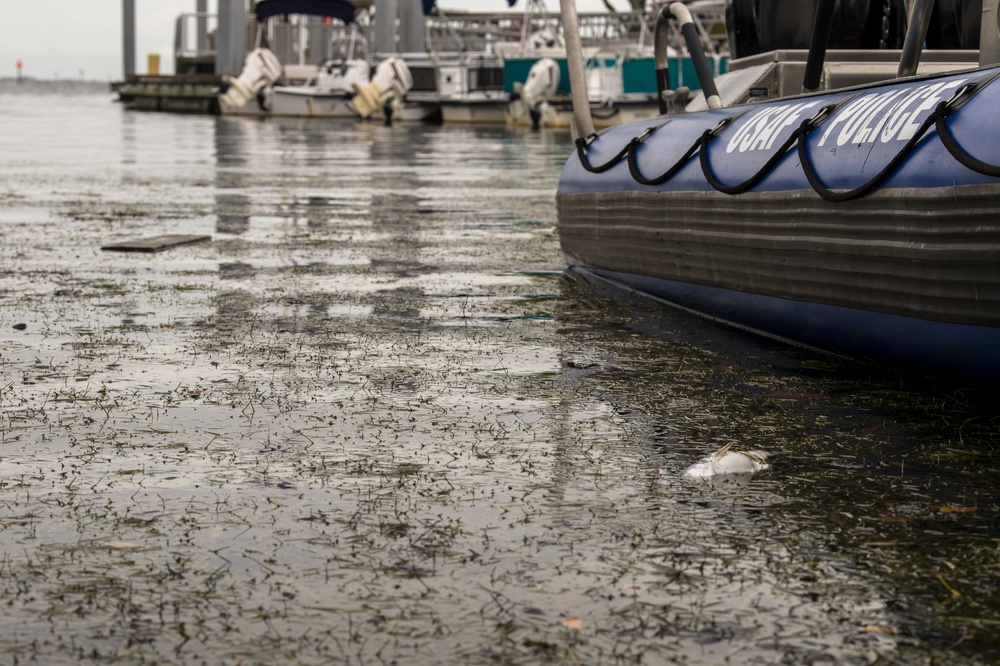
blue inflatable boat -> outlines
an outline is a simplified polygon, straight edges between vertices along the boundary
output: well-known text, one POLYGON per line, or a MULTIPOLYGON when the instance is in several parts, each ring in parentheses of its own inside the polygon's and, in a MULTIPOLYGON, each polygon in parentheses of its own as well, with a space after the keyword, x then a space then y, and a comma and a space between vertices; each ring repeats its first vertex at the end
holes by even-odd
MULTIPOLYGON (((557 196, 559 237, 571 271, 586 278, 609 281, 704 316, 796 344, 921 373, 1000 383, 1000 67, 964 69, 946 57, 940 74, 908 76, 827 91, 767 99, 776 76, 734 63, 735 85, 718 80, 720 96, 743 100, 731 106, 708 108, 704 98, 695 101, 703 110, 676 113, 582 137, 561 174, 557 196)), ((884 62, 885 53, 853 56, 855 62, 884 62)), ((777 63, 782 55, 765 54, 762 62, 777 63)))

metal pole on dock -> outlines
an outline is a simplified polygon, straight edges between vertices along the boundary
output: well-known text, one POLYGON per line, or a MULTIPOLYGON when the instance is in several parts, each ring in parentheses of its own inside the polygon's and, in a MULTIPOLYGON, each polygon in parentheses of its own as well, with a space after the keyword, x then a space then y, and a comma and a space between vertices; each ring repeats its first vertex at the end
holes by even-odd
POLYGON ((593 135, 595 131, 590 109, 588 90, 585 76, 582 46, 579 31, 579 25, 575 0, 560 0, 564 38, 566 49, 567 63, 570 79, 574 117, 574 129, 577 137, 586 137, 593 135))
POLYGON ((247 14, 245 0, 219 0, 216 54, 216 65, 215 74, 220 75, 238 75, 241 71, 247 50, 246 39, 247 14))
POLYGON ((375 0, 375 49, 378 54, 390 54, 396 52, 396 20, 398 13, 398 7, 397 0, 375 0))
POLYGON ((400 51, 404 53, 422 53, 426 51, 423 6, 421 0, 399 0, 399 15, 400 51))
POLYGON ((332 25, 324 22, 323 17, 317 16, 311 16, 307 24, 308 40, 308 57, 307 62, 314 63, 320 63, 333 55, 329 52, 332 41, 332 25))
POLYGON ((123 72, 125 79, 135 74, 136 70, 135 64, 136 58, 135 33, 135 0, 123 0, 123 72))
POLYGON ((979 66, 988 66, 1000 64, 1000 29, 998 11, 999 0, 983 0, 982 9, 979 66))
POLYGON ((196 23, 196 49, 199 55, 208 51, 208 19, 207 15, 208 9, 208 0, 196 0, 196 12, 197 16, 196 23))

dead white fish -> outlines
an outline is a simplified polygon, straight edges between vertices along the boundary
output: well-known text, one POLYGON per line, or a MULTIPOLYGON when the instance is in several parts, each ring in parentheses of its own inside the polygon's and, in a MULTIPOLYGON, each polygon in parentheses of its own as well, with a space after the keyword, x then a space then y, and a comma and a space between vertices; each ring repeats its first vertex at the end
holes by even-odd
POLYGON ((693 478, 709 478, 722 475, 743 474, 750 474, 768 469, 769 465, 766 461, 769 453, 759 450, 733 450, 731 443, 705 458, 690 466, 684 471, 683 476, 693 478))

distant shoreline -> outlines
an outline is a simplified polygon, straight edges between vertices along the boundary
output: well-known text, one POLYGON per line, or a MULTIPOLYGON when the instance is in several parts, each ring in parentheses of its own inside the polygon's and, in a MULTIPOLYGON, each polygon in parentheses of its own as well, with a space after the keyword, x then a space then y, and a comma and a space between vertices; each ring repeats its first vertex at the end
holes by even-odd
POLYGON ((23 76, 19 78, 15 76, 0 76, 0 83, 37 83, 48 84, 52 83, 69 84, 96 85, 110 85, 114 80, 68 78, 42 78, 30 76, 23 76))

